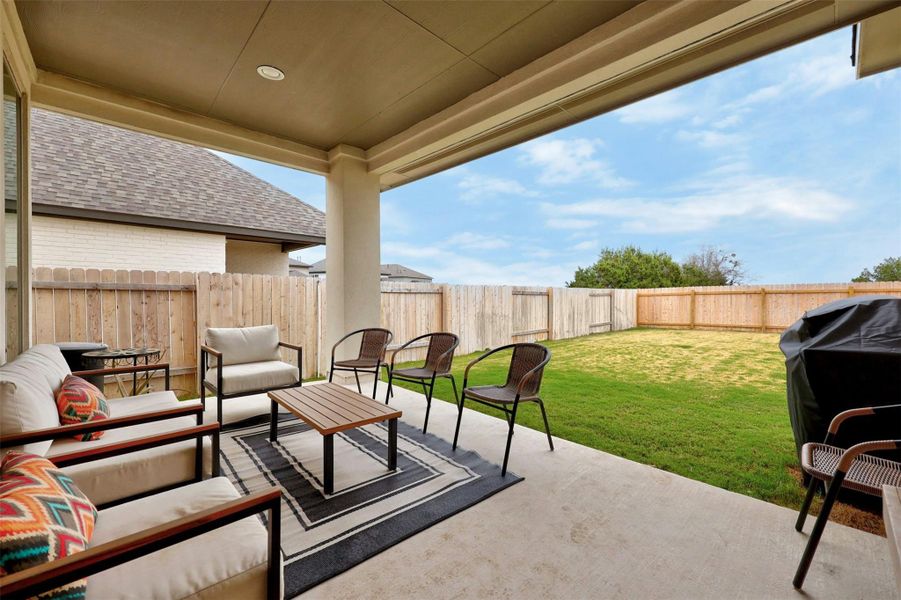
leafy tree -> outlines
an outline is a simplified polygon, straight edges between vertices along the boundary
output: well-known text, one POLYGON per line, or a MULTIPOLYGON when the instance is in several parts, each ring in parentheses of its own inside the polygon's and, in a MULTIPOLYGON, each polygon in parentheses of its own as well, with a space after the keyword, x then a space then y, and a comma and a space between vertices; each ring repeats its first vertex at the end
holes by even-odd
POLYGON ((860 275, 852 279, 853 282, 878 282, 901 281, 901 257, 888 257, 874 267, 872 271, 868 268, 864 268, 860 275))
POLYGON ((634 246, 626 246, 619 249, 606 248, 601 251, 598 261, 592 265, 584 268, 577 268, 573 281, 566 283, 570 287, 597 288, 639 288, 672 287, 681 285, 682 274, 680 267, 667 252, 646 252, 634 246))
POLYGON ((710 286, 739 285, 745 278, 745 273, 742 262, 738 259, 735 253, 730 253, 711 246, 705 246, 697 253, 690 255, 682 264, 682 286, 710 286))

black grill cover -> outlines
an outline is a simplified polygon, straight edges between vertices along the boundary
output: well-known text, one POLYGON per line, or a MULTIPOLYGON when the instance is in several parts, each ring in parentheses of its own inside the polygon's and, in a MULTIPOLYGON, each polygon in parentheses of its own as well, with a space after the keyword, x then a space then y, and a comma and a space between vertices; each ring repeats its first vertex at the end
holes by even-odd
MULTIPOLYGON (((822 442, 832 418, 841 411, 851 408, 901 403, 901 298, 881 295, 872 295, 849 298, 828 303, 808 312, 782 333, 780 347, 786 358, 788 409, 798 452, 805 442, 822 442)), ((889 418, 865 417, 850 420, 843 424, 835 444, 846 448, 858 442, 879 439, 898 439, 901 425, 897 412, 891 410, 889 418)), ((882 454, 898 461, 901 453, 882 454)))

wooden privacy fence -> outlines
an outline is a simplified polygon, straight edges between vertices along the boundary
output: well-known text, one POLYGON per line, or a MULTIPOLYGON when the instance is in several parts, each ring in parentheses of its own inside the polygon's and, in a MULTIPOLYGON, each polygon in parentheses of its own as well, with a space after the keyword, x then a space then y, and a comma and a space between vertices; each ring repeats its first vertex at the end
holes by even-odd
POLYGON ((826 284, 795 284, 762 286, 734 286, 648 289, 637 291, 637 326, 775 332, 783 330, 802 316, 805 311, 837 299, 866 294, 884 294, 901 295, 901 282, 880 283, 826 284))
MULTIPOLYGON (((117 348, 140 346, 159 347, 172 369, 173 387, 188 395, 197 392, 198 348, 206 328, 276 324, 283 340, 304 345, 304 377, 325 372, 330 348, 324 347, 325 286, 313 278, 239 274, 51 268, 35 268, 33 280, 33 343, 72 341, 102 342, 117 348)), ((422 284, 382 282, 381 324, 394 332, 395 347, 420 334, 444 330, 461 336, 460 354, 468 353, 516 341, 542 341, 629 328, 635 326, 635 291, 530 287, 422 284)), ((406 351, 400 361, 424 358, 424 344, 406 351)), ((10 308, 15 307, 14 283, 6 292, 10 308)), ((282 359, 295 364, 297 354, 285 352, 282 359)))

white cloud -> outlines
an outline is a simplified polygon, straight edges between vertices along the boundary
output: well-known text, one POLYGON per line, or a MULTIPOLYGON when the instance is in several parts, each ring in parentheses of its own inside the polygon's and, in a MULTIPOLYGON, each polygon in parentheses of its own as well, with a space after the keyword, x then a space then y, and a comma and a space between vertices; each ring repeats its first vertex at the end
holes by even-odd
POLYGON ((505 248, 511 246, 508 240, 498 236, 492 236, 469 232, 462 232, 449 237, 445 243, 453 247, 477 250, 488 250, 505 248))
MULTIPOLYGON (((585 229, 594 227, 598 224, 594 221, 581 218, 550 218, 546 221, 546 225, 550 228, 555 229, 585 229)), ((556 205, 546 205, 549 206, 558 206, 556 205)), ((565 204, 563 208, 567 208, 565 204)))
POLYGON ((604 161, 595 157, 596 152, 603 145, 600 140, 583 138, 567 139, 540 139, 526 143, 521 148, 522 154, 519 160, 522 164, 539 169, 537 180, 544 185, 568 184, 578 181, 593 181, 606 189, 619 189, 630 186, 632 182, 616 175, 612 167, 604 161))
POLYGON ((592 200, 565 205, 541 205, 546 213, 556 215, 549 220, 605 218, 621 220, 624 231, 647 233, 680 233, 707 230, 720 226, 724 221, 737 219, 756 220, 791 220, 815 222, 834 222, 854 206, 850 201, 820 187, 814 182, 790 178, 735 176, 715 181, 700 181, 686 189, 686 193, 672 195, 664 199, 642 197, 592 200))
POLYGON ((675 136, 678 140, 696 143, 704 148, 713 149, 736 146, 745 140, 745 136, 735 133, 726 133, 721 131, 711 130, 679 130, 675 136))
POLYGON ((537 193, 528 189, 518 181, 512 179, 489 176, 464 170, 457 170, 463 174, 462 178, 458 181, 457 186, 461 191, 460 198, 466 202, 477 202, 484 199, 505 195, 536 197, 537 193))
POLYGON ((801 88, 810 92, 814 98, 826 93, 852 84, 856 81, 855 70, 846 56, 834 54, 817 56, 800 63, 795 66, 792 80, 801 88))
POLYGON ((598 246, 598 242, 595 240, 587 240, 571 246, 571 250, 578 251, 587 251, 596 249, 598 246))
POLYGON ((687 116, 692 110, 690 105, 683 101, 682 94, 679 90, 672 90, 632 104, 617 110, 614 114, 618 115, 621 122, 628 124, 649 123, 662 123, 678 119, 687 116))

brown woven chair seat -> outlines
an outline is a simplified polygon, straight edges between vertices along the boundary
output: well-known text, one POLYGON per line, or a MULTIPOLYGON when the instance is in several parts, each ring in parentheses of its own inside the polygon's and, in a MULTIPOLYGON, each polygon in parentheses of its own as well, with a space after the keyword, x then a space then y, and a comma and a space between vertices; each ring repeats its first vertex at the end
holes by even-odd
MULTIPOLYGON (((491 402, 506 403, 514 403, 516 396, 516 386, 475 386, 466 388, 466 395, 469 397, 484 400, 491 402)), ((530 395, 532 396, 524 395, 520 397, 520 401, 528 401, 536 399, 538 396, 530 395)))
MULTIPOLYGON (((861 454, 854 459, 842 485, 847 488, 882 497, 882 485, 889 485, 901 487, 901 463, 867 454, 861 454)), ((834 473, 845 450, 834 446, 818 443, 807 443, 802 447, 801 460, 804 471, 816 478, 828 482, 832 481, 834 473)))
POLYGON ((395 376, 414 379, 429 379, 436 373, 433 369, 422 367, 412 367, 414 368, 396 369, 392 371, 395 376))
POLYGON ((338 367, 355 368, 375 368, 380 362, 376 359, 371 359, 365 358, 361 359, 354 359, 335 361, 334 365, 338 367))

